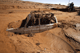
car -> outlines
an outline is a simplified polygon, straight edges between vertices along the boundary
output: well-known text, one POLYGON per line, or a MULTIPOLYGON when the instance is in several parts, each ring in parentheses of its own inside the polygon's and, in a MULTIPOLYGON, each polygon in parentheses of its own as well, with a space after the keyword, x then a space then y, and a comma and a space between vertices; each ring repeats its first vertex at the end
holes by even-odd
POLYGON ((49 30, 55 27, 55 26, 58 22, 56 17, 55 17, 53 13, 48 12, 44 11, 31 11, 29 15, 27 17, 26 22, 24 26, 24 27, 17 28, 15 29, 13 28, 7 29, 7 31, 21 34, 25 34, 36 33, 42 32, 48 30, 49 30))

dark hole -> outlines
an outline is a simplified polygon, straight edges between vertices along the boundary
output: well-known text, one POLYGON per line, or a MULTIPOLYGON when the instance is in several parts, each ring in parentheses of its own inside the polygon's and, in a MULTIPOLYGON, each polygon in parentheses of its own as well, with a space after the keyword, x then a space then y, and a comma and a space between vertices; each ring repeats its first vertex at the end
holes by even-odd
POLYGON ((37 46, 41 45, 39 44, 41 43, 36 43, 37 46))
POLYGON ((76 49, 76 51, 80 51, 80 49, 76 49))

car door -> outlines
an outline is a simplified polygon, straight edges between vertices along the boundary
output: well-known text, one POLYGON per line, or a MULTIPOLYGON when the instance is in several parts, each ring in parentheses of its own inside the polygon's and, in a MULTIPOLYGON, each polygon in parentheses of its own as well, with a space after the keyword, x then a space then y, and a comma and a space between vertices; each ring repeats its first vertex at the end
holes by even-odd
POLYGON ((27 28, 25 28, 24 33, 39 33, 40 29, 40 28, 39 24, 38 26, 30 26, 27 28))
POLYGON ((30 28, 32 33, 39 33, 40 31, 40 26, 38 25, 36 26, 32 26, 28 28, 30 28))
POLYGON ((24 28, 24 33, 26 34, 31 32, 31 27, 29 26, 28 28, 24 28))
POLYGON ((24 32, 27 33, 39 33, 40 29, 40 28, 39 24, 38 26, 30 26, 27 28, 25 28, 24 32))
POLYGON ((46 24, 44 25, 40 25, 40 32, 42 32, 53 28, 53 24, 46 24))

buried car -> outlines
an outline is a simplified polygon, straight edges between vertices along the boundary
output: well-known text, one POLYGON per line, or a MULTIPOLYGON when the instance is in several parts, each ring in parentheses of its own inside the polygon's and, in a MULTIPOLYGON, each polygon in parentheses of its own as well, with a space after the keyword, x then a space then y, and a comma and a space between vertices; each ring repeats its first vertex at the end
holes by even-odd
POLYGON ((34 11, 30 12, 30 13, 27 18, 26 21, 25 25, 23 26, 25 27, 15 28, 17 29, 13 28, 7 29, 7 31, 17 33, 24 34, 37 33, 45 31, 53 28, 54 26, 55 28, 55 24, 56 26, 58 22, 56 17, 55 17, 53 13, 42 11, 34 11))

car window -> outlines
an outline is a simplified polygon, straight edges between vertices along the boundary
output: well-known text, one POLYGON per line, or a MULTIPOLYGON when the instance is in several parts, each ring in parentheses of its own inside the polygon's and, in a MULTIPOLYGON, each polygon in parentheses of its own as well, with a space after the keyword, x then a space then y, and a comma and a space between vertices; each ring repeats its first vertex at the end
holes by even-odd
POLYGON ((39 25, 39 23, 38 19, 30 19, 27 25, 28 26, 35 26, 39 25))
POLYGON ((39 14, 34 14, 29 21, 27 25, 27 27, 30 26, 35 26, 39 25, 39 19, 40 21, 40 25, 44 25, 49 24, 56 23, 56 21, 55 17, 51 17, 51 15, 47 14, 42 15, 42 16, 39 14), (41 17, 40 18, 40 16, 41 16, 41 17))
POLYGON ((42 25, 51 24, 56 22, 55 19, 51 18, 47 17, 49 18, 41 18, 40 21, 41 26, 42 25))

